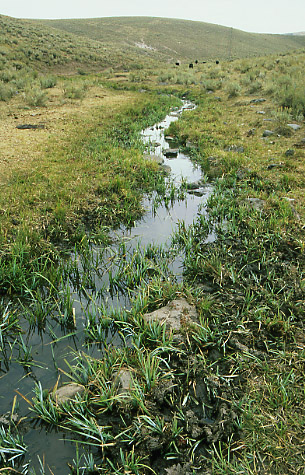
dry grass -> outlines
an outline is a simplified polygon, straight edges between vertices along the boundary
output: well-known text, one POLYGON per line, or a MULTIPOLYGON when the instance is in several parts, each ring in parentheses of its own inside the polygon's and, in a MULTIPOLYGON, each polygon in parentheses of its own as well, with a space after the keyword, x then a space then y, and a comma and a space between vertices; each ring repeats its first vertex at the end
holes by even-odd
POLYGON ((98 120, 97 114, 100 107, 112 109, 123 103, 127 103, 130 98, 127 94, 119 94, 100 87, 92 87, 82 101, 63 101, 62 84, 50 91, 47 107, 31 109, 25 108, 23 102, 17 98, 11 101, 8 108, 6 103, 0 103, 0 138, 1 142, 0 159, 1 182, 3 186, 8 178, 15 170, 25 170, 30 166, 36 166, 31 162, 41 163, 45 158, 45 152, 48 148, 59 149, 67 144, 71 139, 71 135, 78 135, 85 123, 89 131, 98 120), (43 125, 44 129, 30 130, 20 130, 15 127, 29 123, 36 126, 43 125))

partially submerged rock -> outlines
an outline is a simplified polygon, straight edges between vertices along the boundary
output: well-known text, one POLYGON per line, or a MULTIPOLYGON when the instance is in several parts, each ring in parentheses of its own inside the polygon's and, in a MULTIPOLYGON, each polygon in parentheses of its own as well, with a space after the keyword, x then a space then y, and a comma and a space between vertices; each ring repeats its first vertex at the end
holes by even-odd
POLYGON ((170 148, 168 149, 163 150, 163 154, 168 158, 172 158, 177 157, 178 153, 179 153, 179 149, 175 148, 176 149, 170 148))
POLYGON ((198 190, 200 188, 201 184, 197 181, 198 182, 194 182, 188 183, 186 185, 186 189, 189 190, 198 190))
POLYGON ((53 393, 53 397, 58 404, 62 404, 70 400, 73 400, 77 395, 81 395, 83 394, 85 390, 84 386, 74 383, 70 383, 68 384, 63 386, 59 388, 55 391, 53 393))
POLYGON ((170 302, 164 307, 161 308, 150 313, 145 314, 143 318, 146 323, 153 322, 158 322, 163 325, 164 323, 169 331, 170 330, 180 332, 181 328, 186 324, 197 320, 197 313, 196 308, 188 303, 186 299, 182 298, 181 299, 177 299, 170 302))
POLYGON ((11 424, 17 424, 18 420, 19 422, 19 416, 15 413, 7 412, 4 414, 0 415, 0 425, 6 428, 11 426, 11 424))

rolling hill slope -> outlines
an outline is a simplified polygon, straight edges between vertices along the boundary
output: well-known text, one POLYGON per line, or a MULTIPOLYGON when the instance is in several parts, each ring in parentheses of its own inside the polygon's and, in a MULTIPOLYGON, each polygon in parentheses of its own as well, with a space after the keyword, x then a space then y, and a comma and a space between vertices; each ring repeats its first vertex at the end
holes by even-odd
POLYGON ((124 52, 120 49, 116 49, 115 45, 104 44, 91 38, 77 35, 51 27, 38 21, 17 19, 0 15, 0 71, 9 68, 17 69, 28 68, 40 71, 46 70, 50 71, 67 73, 81 70, 92 71, 102 70, 117 64, 122 64, 127 61, 130 65, 139 60, 137 56, 124 52))
POLYGON ((193 60, 206 61, 218 59, 230 59, 278 53, 283 53, 305 47, 305 35, 272 35, 252 34, 231 28, 206 23, 182 20, 141 17, 124 17, 76 20, 23 20, 0 15, 0 70, 11 68, 18 71, 25 67, 41 71, 47 70, 67 74, 77 72, 101 71, 108 68, 121 69, 136 69, 154 64, 154 61, 168 63, 179 61, 186 63, 193 60))
POLYGON ((225 59, 285 52, 305 46, 305 38, 300 36, 256 34, 212 24, 186 20, 144 17, 117 17, 107 18, 75 20, 48 20, 41 23, 85 38, 89 38, 125 52, 132 52, 141 56, 146 55, 157 59, 170 61, 179 59, 188 61, 197 59, 201 61, 217 58, 225 59))

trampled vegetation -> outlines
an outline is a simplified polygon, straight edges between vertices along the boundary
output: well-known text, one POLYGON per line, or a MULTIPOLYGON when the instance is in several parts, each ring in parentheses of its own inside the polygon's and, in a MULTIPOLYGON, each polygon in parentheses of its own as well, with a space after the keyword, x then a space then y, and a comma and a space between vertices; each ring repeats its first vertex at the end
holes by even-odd
MULTIPOLYGON (((0 163, 1 177, 0 200, 1 247, 0 262, 1 301, 0 306, 1 394, 0 467, 1 473, 56 474, 194 474, 199 473, 302 474, 304 470, 304 373, 305 351, 304 318, 304 170, 305 146, 304 131, 305 97, 303 82, 304 51, 224 62, 176 66, 159 63, 158 69, 126 67, 120 72, 107 69, 97 74, 58 74, 44 61, 28 59, 20 48, 19 66, 14 62, 13 45, 6 44, 0 68, 0 163), (144 159, 145 147, 139 136, 142 129, 157 123, 186 97, 198 106, 171 124, 165 134, 202 169, 205 180, 212 184, 214 191, 190 227, 181 222, 167 247, 153 244, 133 246, 113 232, 123 225, 129 228, 143 213, 142 198, 145 193, 156 193, 156 207, 163 201, 168 207, 185 196, 186 189, 176 190, 173 183, 165 184, 166 173, 155 162, 144 159), (179 329, 169 328, 166 323, 147 319, 150 312, 182 301, 192 305, 196 316, 190 320, 184 312, 179 329), (171 270, 169 261, 183 252, 183 282, 177 281, 171 270), (61 383, 72 382, 77 391, 69 399, 60 399, 61 383), (47 448, 51 436, 58 455, 47 448), (206 240, 213 233, 213 243, 206 240)), ((3 19, 7 28, 10 23, 21 38, 30 33, 25 23, 3 19)), ((71 58, 66 50, 68 61, 59 63, 63 73, 71 58)), ((32 49, 40 51, 33 38, 32 49)))

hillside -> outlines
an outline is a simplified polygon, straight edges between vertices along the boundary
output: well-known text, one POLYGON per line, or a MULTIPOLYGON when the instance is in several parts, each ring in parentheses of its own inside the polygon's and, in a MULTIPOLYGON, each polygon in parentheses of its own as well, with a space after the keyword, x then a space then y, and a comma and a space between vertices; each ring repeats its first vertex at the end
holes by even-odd
POLYGON ((162 18, 140 17, 118 17, 114 18, 59 20, 53 20, 43 21, 42 24, 86 38, 101 42, 105 45, 117 48, 125 53, 132 51, 136 54, 143 56, 143 53, 154 58, 168 61, 180 59, 188 61, 197 59, 201 61, 218 58, 225 59, 285 52, 305 46, 305 39, 299 36, 273 35, 247 33, 240 30, 202 22, 162 18))
POLYGON ((153 60, 168 63, 177 61, 186 62, 198 60, 203 61, 218 59, 229 59, 278 53, 283 53, 305 47, 305 37, 300 35, 271 35, 253 34, 234 29, 207 23, 172 19, 137 17, 127 17, 73 20, 22 20, 0 15, 0 69, 3 70, 9 66, 18 71, 25 67, 40 71, 46 70, 66 74, 85 71, 100 71, 108 68, 123 69, 136 69, 147 66, 153 60))
POLYGON ((75 35, 64 31, 55 29, 39 22, 30 20, 22 20, 0 15, 0 71, 9 67, 19 71, 24 68, 41 71, 48 70, 48 71, 61 72, 67 74, 85 69, 87 71, 95 71, 104 69, 110 66, 122 64, 127 61, 131 66, 137 59, 137 57, 133 57, 120 50, 116 50, 114 46, 105 45, 100 41, 75 35))

